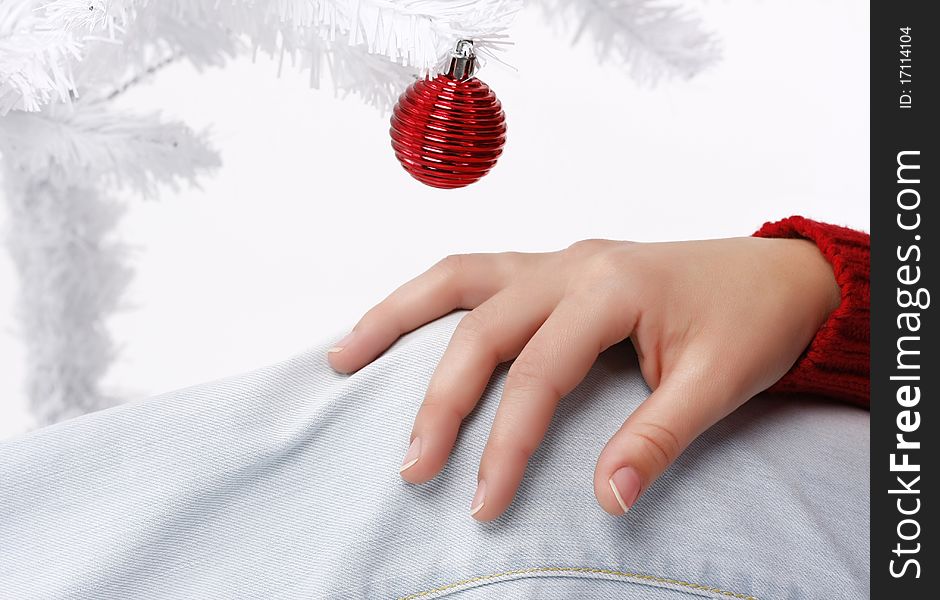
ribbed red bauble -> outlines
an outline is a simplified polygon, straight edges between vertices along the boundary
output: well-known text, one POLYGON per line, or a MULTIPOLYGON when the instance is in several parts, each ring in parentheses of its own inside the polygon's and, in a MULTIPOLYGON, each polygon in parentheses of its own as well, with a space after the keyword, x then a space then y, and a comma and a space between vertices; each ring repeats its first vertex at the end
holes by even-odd
POLYGON ((392 115, 390 132, 396 156, 406 171, 421 182, 433 187, 449 189, 463 187, 475 182, 488 173, 502 153, 506 132, 505 118, 500 101, 486 84, 473 76, 475 65, 472 42, 461 39, 453 53, 447 73, 415 82, 400 96, 392 115))

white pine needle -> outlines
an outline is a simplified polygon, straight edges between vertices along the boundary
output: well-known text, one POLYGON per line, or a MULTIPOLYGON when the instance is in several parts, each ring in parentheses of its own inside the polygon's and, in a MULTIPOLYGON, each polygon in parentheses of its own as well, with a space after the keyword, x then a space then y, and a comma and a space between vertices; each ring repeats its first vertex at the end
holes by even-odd
POLYGON ((700 20, 678 6, 658 0, 536 0, 541 4, 548 19, 570 31, 575 42, 582 38, 588 38, 593 42, 599 59, 617 62, 627 67, 636 80, 645 83, 654 83, 665 77, 689 78, 717 62, 721 56, 716 37, 703 29, 700 20))

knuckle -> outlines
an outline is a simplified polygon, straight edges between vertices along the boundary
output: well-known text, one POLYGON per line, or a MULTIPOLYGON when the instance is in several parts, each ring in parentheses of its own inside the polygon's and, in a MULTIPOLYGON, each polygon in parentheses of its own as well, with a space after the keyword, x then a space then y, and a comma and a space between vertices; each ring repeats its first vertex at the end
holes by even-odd
POLYGON ((395 311, 391 300, 385 300, 368 310, 361 318, 357 326, 366 329, 376 329, 381 330, 392 329, 397 331, 401 331, 401 326, 397 311, 395 311))
POLYGON ((529 350, 530 357, 516 360, 511 367, 507 376, 506 389, 527 392, 549 392, 553 398, 559 399, 560 395, 542 365, 546 364, 545 360, 541 360, 536 356, 531 356, 533 351, 529 350))
POLYGON ((681 453, 682 447, 677 436, 669 429, 658 424, 650 422, 642 422, 635 425, 632 434, 642 441, 642 445, 649 457, 661 471, 666 469, 681 453))
POLYGON ((445 277, 450 277, 458 275, 464 271, 466 267, 467 255, 459 254, 451 254, 438 261, 432 269, 442 273, 445 277))
POLYGON ((514 265, 526 260, 533 255, 527 253, 516 251, 505 251, 494 255, 495 258, 506 263, 514 265))
POLYGON ((486 316, 478 307, 465 315, 459 323, 453 335, 452 343, 459 345, 463 345, 472 346, 477 348, 493 346, 491 319, 486 316))
POLYGON ((593 238, 591 239, 586 239, 575 242, 566 249, 569 254, 576 255, 587 255, 598 251, 606 247, 611 242, 601 239, 593 238))
POLYGON ((624 262, 618 253, 606 251, 596 253, 589 258, 582 271, 587 280, 597 282, 610 281, 620 276, 624 269, 624 262))
POLYGON ((490 438, 485 452, 487 457, 501 461, 511 461, 526 464, 534 454, 538 446, 520 441, 500 440, 490 438))
POLYGON ((606 290, 616 295, 627 293, 633 294, 640 290, 659 286, 658 282, 663 276, 662 268, 651 259, 651 251, 643 244, 629 244, 616 247, 591 256, 581 270, 581 283, 589 289, 595 289, 599 292, 606 290))
POLYGON ((424 420, 439 423, 445 421, 458 424, 466 417, 466 413, 462 410, 460 406, 451 402, 443 401, 437 398, 437 394, 429 391, 421 407, 421 415, 424 420))

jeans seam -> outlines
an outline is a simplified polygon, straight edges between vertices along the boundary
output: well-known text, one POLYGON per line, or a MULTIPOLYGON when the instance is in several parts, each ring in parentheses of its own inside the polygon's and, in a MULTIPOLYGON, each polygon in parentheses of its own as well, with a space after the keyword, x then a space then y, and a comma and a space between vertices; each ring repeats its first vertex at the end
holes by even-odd
POLYGON ((674 579, 644 574, 620 571, 611 569, 583 567, 533 567, 524 569, 510 570, 472 577, 401 597, 399 600, 414 600, 448 592, 454 592, 473 587, 477 584, 494 583, 504 580, 517 579, 536 576, 568 576, 588 578, 602 576, 606 579, 622 580, 628 582, 665 587, 682 591, 693 591, 707 593, 716 598, 732 598, 742 600, 759 600, 751 595, 734 592, 711 586, 674 579))

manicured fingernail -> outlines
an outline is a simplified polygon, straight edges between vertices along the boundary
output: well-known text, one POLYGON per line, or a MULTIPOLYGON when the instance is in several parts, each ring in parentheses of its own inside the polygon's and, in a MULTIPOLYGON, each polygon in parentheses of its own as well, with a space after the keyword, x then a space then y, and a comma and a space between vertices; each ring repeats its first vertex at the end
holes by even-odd
POLYGON ((342 351, 349 343, 352 339, 355 331, 350 332, 340 340, 332 347, 326 352, 330 353, 334 353, 342 351))
POLYGON ((609 484, 620 507, 625 513, 633 506, 640 492, 641 486, 641 480, 639 475, 635 469, 631 467, 623 467, 614 472, 609 480, 609 484))
POLYGON ((420 438, 415 438, 411 443, 403 459, 402 464, 399 470, 399 474, 403 472, 415 464, 416 464, 420 457, 421 443, 420 438))
POLYGON ((471 517, 478 513, 483 507, 485 503, 485 490, 486 486, 485 481, 479 481, 479 482, 471 504, 470 515, 471 517))

